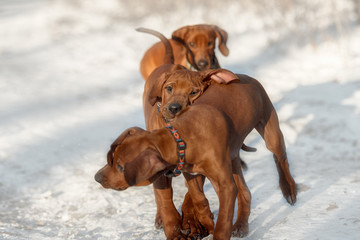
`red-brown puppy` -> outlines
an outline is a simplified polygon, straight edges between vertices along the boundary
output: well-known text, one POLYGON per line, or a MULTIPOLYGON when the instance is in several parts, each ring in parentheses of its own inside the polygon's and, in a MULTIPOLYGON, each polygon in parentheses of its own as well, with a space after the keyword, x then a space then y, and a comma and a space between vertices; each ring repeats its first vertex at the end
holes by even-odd
MULTIPOLYGON (((204 90, 210 82, 229 82, 229 75, 227 70, 218 70, 208 71, 202 74, 211 74, 212 81, 208 78, 194 77, 192 71, 181 70, 181 66, 172 65, 172 68, 164 66, 163 68, 172 69, 170 74, 166 71, 161 74, 161 68, 157 69, 151 76, 146 84, 152 84, 144 99, 148 99, 147 106, 144 100, 145 117, 150 116, 151 119, 145 121, 151 123, 156 121, 156 118, 159 123, 161 118, 168 122, 173 120, 176 115, 187 109, 188 104, 195 104, 199 101, 204 102, 203 98, 209 89, 204 90), (153 113, 149 115, 145 109, 150 109, 154 102, 152 101, 157 101, 159 114, 154 113, 154 107, 152 108, 153 113)), ((242 84, 242 88, 232 94, 229 92, 224 92, 213 90, 213 94, 208 98, 210 106, 215 102, 219 101, 224 98, 232 101, 247 102, 249 95, 256 99, 257 95, 262 96, 266 99, 264 109, 259 105, 257 110, 262 111, 270 115, 271 111, 274 111, 276 117, 272 117, 274 124, 278 124, 275 111, 266 93, 258 82, 245 75, 237 75, 242 84), (245 92, 250 83, 258 87, 251 89, 253 92, 245 92)), ((238 218, 234 226, 233 233, 236 236, 244 236, 248 232, 242 228, 240 223, 241 209, 241 197, 239 194, 238 199, 239 206, 238 211, 238 218)), ((232 108, 232 112, 227 113, 233 117, 241 114, 243 118, 252 115, 247 113, 249 106, 240 108, 245 112, 239 111, 237 108, 232 108)), ((290 184, 292 178, 288 180, 288 184, 284 184, 283 174, 279 170, 280 184, 284 193, 286 186, 290 184)), ((276 137, 282 136, 277 142, 283 144, 283 139, 279 126, 277 132, 272 134, 276 137)), ((293 185, 292 194, 292 199, 288 199, 288 195, 284 194, 287 199, 289 203, 293 203, 294 197, 296 193, 295 185, 293 185)), ((216 104, 217 108, 231 110, 227 106, 232 106, 236 103, 230 103, 226 106, 216 104)), ((257 129, 264 138, 264 134, 261 130, 261 127, 257 129)), ((279 150, 285 152, 285 146, 279 150)), ((237 153, 237 159, 240 161, 239 153, 237 153)), ((186 200, 184 200, 183 209, 186 204, 186 200)), ((256 117, 254 121, 260 121, 256 117)), ((266 119, 260 119, 262 122, 266 119)), ((252 107, 256 108, 256 104, 252 107)), ((214 89, 220 89, 218 87, 214 89)))
MULTIPOLYGON (((296 202, 296 190, 295 183, 290 173, 287 159, 285 146, 275 110, 262 86, 255 80, 247 76, 241 75, 236 76, 227 70, 220 70, 204 73, 199 73, 187 70, 177 70, 165 75, 169 79, 180 78, 184 79, 189 78, 204 82, 218 78, 236 80, 228 84, 212 83, 197 101, 179 114, 170 111, 169 116, 176 116, 172 124, 186 143, 186 159, 182 169, 186 179, 194 208, 197 213, 202 224, 211 224, 212 220, 206 209, 204 216, 204 204, 207 205, 207 201, 204 195, 200 193, 199 187, 191 178, 191 174, 201 174, 209 178, 218 195, 220 204, 218 219, 214 231, 211 230, 211 226, 206 226, 216 239, 229 239, 233 230, 237 233, 246 234, 248 230, 248 218, 250 211, 250 193, 244 181, 240 168, 238 154, 244 140, 248 133, 255 127, 264 139, 267 147, 273 153, 279 174, 280 187, 286 200, 292 204, 296 202), (241 199, 237 219, 233 227, 232 221, 236 194, 241 199)), ((169 130, 165 128, 152 131, 145 131, 138 128, 134 128, 126 131, 114 142, 108 154, 108 164, 97 173, 95 177, 104 187, 123 190, 130 186, 152 182, 167 171, 176 167, 178 154, 177 145, 169 130)), ((155 104, 159 96, 150 94, 145 99, 145 104, 155 104)), ((180 234, 171 236, 164 232, 169 240, 182 235, 180 234)), ((170 96, 177 91, 170 91, 165 94, 170 96)), ((160 110, 165 114, 166 109, 160 110)), ((175 85, 172 90, 177 90, 175 85)))
MULTIPOLYGON (((197 70, 216 69, 220 67, 215 54, 215 45, 216 39, 218 39, 220 52, 225 56, 228 56, 229 51, 226 45, 227 39, 227 35, 226 31, 214 25, 200 24, 198 25, 186 26, 176 30, 172 34, 172 38, 169 40, 173 49, 175 64, 179 64, 193 70, 197 70)), ((158 42, 149 49, 147 50, 142 59, 140 65, 140 70, 143 77, 146 80, 153 70, 167 62, 163 61, 165 53, 165 49, 162 43, 158 42)))
MULTIPOLYGON (((169 91, 170 86, 176 85, 177 89, 177 95, 187 96, 181 100, 187 103, 183 106, 191 105, 204 91, 208 84, 207 82, 203 82, 196 78, 176 79, 172 78, 170 85, 168 84, 166 89, 162 87, 168 80, 167 76, 177 70, 186 69, 182 66, 169 64, 160 67, 153 72, 145 83, 143 101, 146 126, 146 130, 153 130, 161 128, 165 126, 166 119, 159 113, 162 105, 165 106, 169 103, 165 97, 165 91, 169 91), (158 103, 149 105, 149 98, 158 103)), ((162 176, 153 183, 157 208, 157 212, 155 222, 156 227, 164 226, 165 232, 169 231, 166 226, 172 226, 173 222, 170 224, 166 223, 170 220, 166 217, 170 215, 180 217, 172 201, 172 190, 171 183, 172 179, 162 176)), ((209 229, 199 226, 198 221, 198 217, 203 218, 202 216, 196 216, 192 203, 191 197, 188 193, 182 205, 182 226, 183 230, 190 231, 189 236, 207 236, 209 229)), ((220 83, 226 83, 230 80, 222 77, 222 72, 212 75, 213 81, 220 83)), ((197 175, 192 177, 192 181, 197 182, 198 186, 201 186, 200 194, 205 180, 203 176, 197 175)), ((242 145, 241 149, 248 151, 257 151, 255 149, 242 145)), ((204 215, 206 210, 210 217, 211 213, 208 207, 204 205, 204 215)), ((241 159, 240 161, 242 167, 247 165, 241 159)), ((177 110, 178 111, 185 109, 185 107, 177 110)), ((211 226, 208 222, 205 226, 211 226)), ((230 76, 234 76, 231 72, 230 76)), ((173 108, 177 108, 174 104, 173 108)))

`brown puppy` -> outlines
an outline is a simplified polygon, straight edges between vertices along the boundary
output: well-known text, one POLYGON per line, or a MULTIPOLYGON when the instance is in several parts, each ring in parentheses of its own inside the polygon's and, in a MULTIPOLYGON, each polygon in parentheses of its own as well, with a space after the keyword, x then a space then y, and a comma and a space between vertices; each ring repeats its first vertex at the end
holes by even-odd
MULTIPOLYGON (((153 130, 161 128, 165 126, 165 122, 172 121, 173 117, 166 119, 160 112, 164 112, 161 106, 167 106, 169 103, 165 93, 171 91, 172 86, 177 88, 176 96, 181 97, 183 108, 179 103, 171 105, 171 111, 176 111, 177 114, 188 105, 193 104, 205 90, 209 82, 203 82, 196 78, 174 78, 168 79, 172 72, 179 70, 187 70, 183 66, 170 64, 161 66, 152 73, 145 84, 143 99, 143 103, 146 126, 146 130, 153 130), (149 98, 152 101, 149 105, 149 98), (166 83, 166 89, 164 86, 166 83)), ((172 201, 172 190, 171 183, 172 179, 162 176, 153 183, 157 207, 157 212, 155 222, 156 227, 164 226, 165 233, 171 231, 165 226, 173 226, 174 223, 168 223, 168 215, 178 215, 180 222, 180 218, 172 201)), ((188 193, 182 205, 182 228, 187 231, 190 231, 189 236, 206 236, 211 229, 200 227, 198 223, 201 216, 197 216, 193 206, 191 197, 188 193)), ((211 76, 212 80, 219 83, 228 83, 233 78, 223 78, 224 72, 221 71, 211 76)), ((202 194, 202 188, 205 178, 200 175, 192 176, 192 181, 197 183, 201 188, 199 193, 202 194)), ((240 148, 246 151, 256 151, 256 149, 247 146, 243 144, 240 148)), ((246 163, 241 160, 239 155, 241 167, 246 167, 246 163)), ((230 76, 237 78, 231 72, 230 76)), ((210 208, 204 206, 204 211, 210 208)), ((210 211, 206 214, 211 215, 210 211)), ((211 225, 207 222, 206 226, 211 225)), ((236 235, 242 235, 240 233, 236 235)))
MULTIPOLYGON (((231 235, 231 229, 237 233, 246 234, 248 230, 248 218, 250 211, 250 193, 244 181, 239 164, 238 154, 243 141, 249 132, 255 127, 264 139, 268 149, 273 152, 279 175, 279 181, 282 192, 287 201, 293 205, 296 201, 296 188, 295 183, 290 173, 283 136, 280 130, 276 112, 265 91, 257 81, 247 76, 241 75, 236 76, 227 70, 217 70, 204 73, 198 73, 186 70, 176 70, 166 76, 169 80, 176 78, 187 78, 196 79, 200 82, 207 82, 212 79, 220 78, 235 81, 229 84, 212 83, 198 100, 179 114, 169 114, 169 116, 176 116, 172 124, 177 130, 186 144, 186 159, 183 169, 184 176, 187 180, 193 206, 199 217, 199 221, 214 235, 214 239, 229 239, 231 235), (211 219, 206 199, 197 183, 190 176, 195 173, 201 174, 209 178, 218 195, 220 203, 218 219, 214 231, 211 230, 211 219), (237 220, 232 227, 232 220, 236 195, 240 200, 237 220)), ((174 169, 177 161, 177 145, 168 129, 164 128, 148 132, 137 128, 126 130, 114 143, 108 154, 108 164, 96 174, 95 179, 105 187, 119 190, 123 190, 130 186, 147 184, 153 181, 170 169, 174 169)), ((154 104, 159 96, 149 94, 145 99, 145 104, 150 105, 154 104)), ((179 238, 181 234, 171 236, 165 232, 168 239, 179 238)), ((168 91, 169 96, 176 91, 168 91)))
MULTIPOLYGON (((192 131, 192 127, 200 126, 205 122, 200 117, 192 118, 195 116, 211 117, 216 116, 216 121, 209 122, 204 125, 209 127, 213 124, 223 126, 227 125, 225 119, 217 109, 213 108, 204 108, 200 106, 195 106, 177 123, 173 126, 178 130, 186 144, 186 162, 183 168, 184 176, 186 177, 193 173, 199 173, 207 176, 212 182, 219 195, 220 207, 218 220, 214 231, 213 226, 205 226, 211 230, 210 233, 214 235, 214 239, 230 239, 231 233, 232 219, 237 191, 236 185, 231 173, 231 161, 227 149, 228 134, 229 130, 225 127, 220 129, 212 129, 206 132, 206 134, 192 131), (217 138, 217 134, 222 134, 221 140, 217 138), (205 145, 199 145, 199 142, 208 143, 205 145)), ((119 190, 124 190, 131 186, 149 184, 160 175, 176 167, 178 159, 178 154, 177 145, 173 137, 168 129, 163 128, 149 132, 138 128, 132 128, 127 130, 112 144, 111 149, 108 154, 108 164, 98 171, 94 178, 104 187, 119 190)), ((202 211, 204 199, 198 199, 197 189, 191 183, 189 179, 189 193, 194 194, 193 203, 202 211)), ((179 228, 177 235, 170 236, 165 233, 168 239, 186 239, 186 235, 182 235, 179 228)), ((173 217, 170 213, 168 217, 173 217)), ((212 224, 211 217, 209 223, 212 224)))
MULTIPOLYGON (((203 97, 209 89, 205 90, 208 84, 214 81, 221 82, 228 82, 233 79, 227 77, 232 76, 225 70, 209 70, 202 74, 211 74, 212 81, 208 79, 197 78, 193 76, 190 71, 182 70, 178 65, 177 70, 171 69, 172 73, 161 73, 160 69, 158 69, 152 74, 147 83, 153 83, 144 99, 148 99, 147 108, 144 104, 144 109, 150 108, 154 101, 161 102, 161 107, 157 107, 163 119, 167 121, 172 121, 177 114, 186 109, 187 106, 195 101, 194 105, 199 101, 203 102, 204 101, 203 97), (159 71, 158 75, 154 74, 159 71), (204 95, 199 98, 200 94, 204 95)), ((246 102, 249 94, 244 92, 245 87, 236 92, 230 94, 226 92, 218 92, 211 97, 207 97, 212 100, 210 103, 221 99, 226 98, 236 101, 246 102)), ((267 99, 266 109, 262 109, 259 105, 258 110, 268 112, 275 111, 266 93, 261 86, 256 80, 252 80, 252 84, 258 83, 259 87, 252 90, 256 90, 258 95, 264 95, 267 99)), ((233 233, 236 236, 243 236, 248 232, 242 228, 240 223, 241 209, 241 199, 238 199, 239 206, 238 211, 238 218, 234 226, 233 233)), ((230 116, 243 114, 245 118, 247 114, 241 112, 236 108, 232 108, 233 113, 229 113, 230 116)), ((279 172, 281 186, 285 186, 287 185, 282 183, 284 182, 281 172, 279 172)), ((237 75, 241 79, 250 79, 249 77, 242 75, 237 75)), ((226 109, 228 106, 218 105, 216 106, 221 109, 226 109)), ((293 199, 288 199, 288 195, 284 194, 290 204, 293 199)), ((262 136, 264 136, 260 129, 256 128, 262 136)), ((184 201, 183 208, 186 207, 186 198, 184 201)), ((280 129, 278 129, 278 135, 282 135, 280 129)), ((239 153, 237 153, 237 159, 240 161, 239 153)), ((256 93, 252 93, 254 98, 256 97, 256 93)), ((283 193, 286 190, 282 187, 283 193)), ((254 121, 258 121, 260 119, 254 119, 254 121)), ((291 189, 296 193, 296 189, 291 189)), ((245 111, 249 108, 246 106, 245 111)), ((176 68, 175 64, 172 68, 176 68)), ((145 112, 145 118, 147 115, 145 110, 145 112)), ((150 122, 154 122, 153 118, 150 122)), ((280 141, 283 141, 282 136, 280 141)), ((285 152, 285 145, 283 150, 285 152)), ((233 104, 229 104, 231 107, 233 104)), ((150 117, 154 115, 153 113, 150 117)))
MULTIPOLYGON (((169 39, 173 50, 175 64, 179 64, 193 70, 198 70, 215 69, 220 68, 219 64, 215 55, 215 45, 216 39, 218 39, 220 52, 225 56, 228 56, 229 52, 228 48, 226 47, 227 37, 226 31, 214 25, 200 24, 198 25, 186 26, 176 30, 172 34, 172 39, 169 39)), ((165 53, 165 49, 162 43, 158 42, 148 49, 141 61, 140 66, 140 71, 145 81, 154 69, 168 62, 163 61, 165 53)), ((138 31, 149 32, 139 28, 138 31)))

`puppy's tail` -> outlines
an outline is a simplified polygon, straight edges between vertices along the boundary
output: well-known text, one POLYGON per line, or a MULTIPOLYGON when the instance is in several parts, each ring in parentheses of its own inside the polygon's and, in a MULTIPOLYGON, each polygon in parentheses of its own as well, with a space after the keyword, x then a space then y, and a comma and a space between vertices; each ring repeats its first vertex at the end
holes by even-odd
POLYGON ((245 145, 243 142, 243 146, 242 144, 241 149, 247 152, 256 152, 257 150, 258 149, 245 145))
MULTIPOLYGON (((256 152, 257 150, 258 149, 245 145, 243 142, 243 146, 242 144, 241 149, 247 152, 256 152)), ((242 168, 245 172, 248 168, 248 167, 246 163, 240 158, 241 169, 242 168)))
POLYGON ((165 50, 164 63, 167 64, 174 64, 174 56, 172 47, 169 40, 162 34, 161 33, 151 29, 144 28, 140 27, 142 28, 137 28, 136 31, 141 32, 148 33, 153 35, 159 38, 164 45, 165 46, 165 50))

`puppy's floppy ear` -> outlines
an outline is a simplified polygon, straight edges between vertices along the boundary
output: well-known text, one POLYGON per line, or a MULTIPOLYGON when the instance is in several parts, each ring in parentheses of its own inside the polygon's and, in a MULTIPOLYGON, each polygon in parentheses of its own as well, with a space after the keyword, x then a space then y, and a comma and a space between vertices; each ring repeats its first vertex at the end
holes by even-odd
POLYGON ((183 27, 182 27, 176 30, 172 33, 172 39, 175 40, 180 40, 184 41, 185 39, 186 34, 187 34, 191 27, 192 26, 185 26, 183 27))
POLYGON ((116 149, 116 147, 122 143, 125 139, 127 136, 135 134, 135 133, 144 131, 146 131, 138 127, 133 127, 126 130, 111 144, 110 149, 107 154, 107 161, 109 166, 112 166, 113 162, 114 153, 116 149))
POLYGON ((145 100, 149 102, 152 107, 157 101, 161 101, 162 92, 162 88, 168 77, 170 73, 176 70, 184 69, 186 68, 182 66, 177 64, 165 64, 155 69, 150 75, 145 84, 149 84, 147 94, 146 92, 145 100))
POLYGON ((203 77, 202 75, 203 81, 202 79, 203 83, 209 83, 212 81, 214 81, 218 83, 228 84, 230 82, 234 80, 238 80, 238 77, 232 72, 228 70, 224 69, 217 69, 215 70, 208 70, 203 72, 203 77))
POLYGON ((219 42, 219 46, 218 46, 220 51, 224 56, 228 56, 229 52, 229 50, 226 45, 228 37, 228 35, 226 31, 222 29, 215 25, 212 25, 212 29, 213 28, 215 32, 219 42))
POLYGON ((135 185, 149 179, 157 173, 165 169, 166 166, 161 157, 159 152, 153 149, 149 148, 142 152, 132 161, 125 164, 124 170, 124 174, 126 182, 131 186, 135 185))

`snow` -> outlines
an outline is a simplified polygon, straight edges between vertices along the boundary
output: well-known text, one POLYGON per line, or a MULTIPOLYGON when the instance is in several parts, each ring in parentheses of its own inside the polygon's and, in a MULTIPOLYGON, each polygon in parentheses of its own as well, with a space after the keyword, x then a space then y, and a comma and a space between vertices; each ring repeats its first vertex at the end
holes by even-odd
MULTIPOLYGON (((138 69, 140 60, 145 50, 157 41, 154 37, 136 32, 135 28, 142 26, 161 31, 168 37, 175 28, 190 24, 209 23, 218 25, 228 32, 230 54, 227 58, 216 52, 222 66, 235 72, 249 74, 262 82, 277 110, 286 141, 291 171, 299 186, 298 201, 293 207, 286 203, 278 186, 276 169, 271 155, 258 135, 254 131, 245 142, 259 150, 255 153, 241 153, 249 168, 244 175, 252 194, 249 239, 359 239, 360 235, 360 89, 360 29, 352 8, 356 1, 304 1, 300 3, 269 0, 265 5, 250 1, 200 1, 198 6, 192 1, 124 1, 118 0, 98 1, 72 0, 7 0, 0 3, 0 239, 165 239, 163 231, 154 229, 155 205, 152 186, 133 188, 120 192, 104 189, 93 179, 95 172, 106 163, 106 154, 112 141, 125 129, 132 126, 144 127, 141 98, 144 84, 138 69)), ((174 179, 174 201, 179 211, 186 189, 181 176, 174 179)), ((218 198, 208 181, 205 190, 215 216, 218 212, 218 198)))

